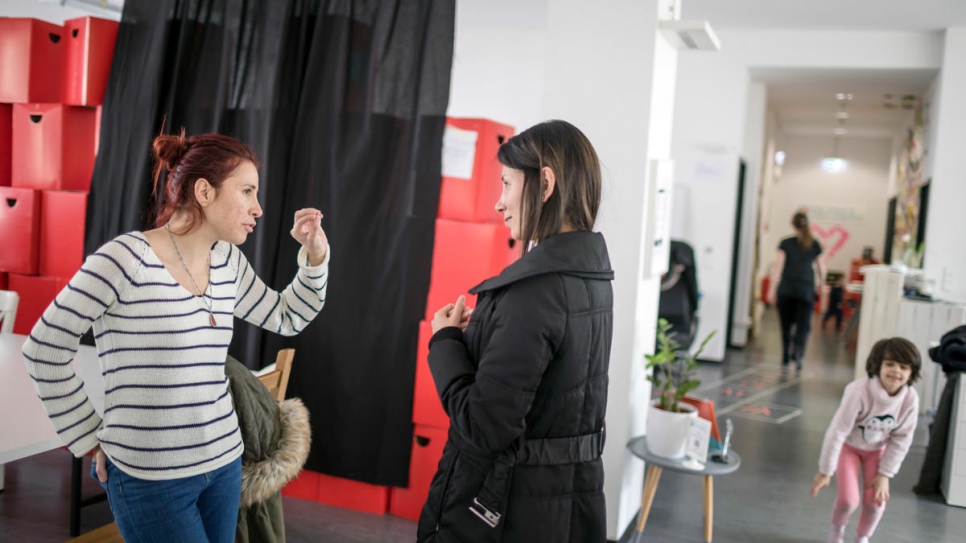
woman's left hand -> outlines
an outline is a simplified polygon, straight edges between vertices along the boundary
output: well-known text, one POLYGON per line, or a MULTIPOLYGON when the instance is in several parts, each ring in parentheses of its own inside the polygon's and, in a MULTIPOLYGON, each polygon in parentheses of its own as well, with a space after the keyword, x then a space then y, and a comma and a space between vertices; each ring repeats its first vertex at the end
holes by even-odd
POLYGON ((432 330, 434 334, 439 330, 446 327, 458 327, 465 332, 470 317, 473 310, 465 306, 465 297, 461 295, 458 299, 455 304, 448 304, 437 311, 435 314, 431 324, 432 330))
POLYGON ((889 478, 879 473, 872 481, 869 486, 873 489, 875 502, 880 505, 885 503, 890 498, 889 487, 889 478))
POLYGON ((320 224, 323 215, 319 210, 311 208, 296 210, 294 224, 290 234, 306 249, 310 266, 317 266, 325 260, 328 244, 326 235, 320 224))

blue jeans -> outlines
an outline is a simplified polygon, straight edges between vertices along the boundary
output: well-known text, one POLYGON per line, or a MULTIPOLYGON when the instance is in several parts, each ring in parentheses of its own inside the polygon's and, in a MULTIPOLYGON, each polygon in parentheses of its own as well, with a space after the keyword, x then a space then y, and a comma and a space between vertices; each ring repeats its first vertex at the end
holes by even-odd
POLYGON ((102 483, 97 479, 96 466, 92 461, 91 475, 106 490, 111 509, 121 534, 127 543, 232 543, 235 539, 241 488, 241 457, 230 464, 208 473, 180 479, 152 481, 135 478, 121 471, 107 459, 108 483, 102 483))

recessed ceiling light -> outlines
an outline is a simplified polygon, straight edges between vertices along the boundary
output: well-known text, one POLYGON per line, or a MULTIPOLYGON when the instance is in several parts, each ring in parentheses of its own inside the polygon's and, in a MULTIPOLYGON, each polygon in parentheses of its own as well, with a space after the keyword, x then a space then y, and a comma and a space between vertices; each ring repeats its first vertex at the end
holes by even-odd
POLYGON ((837 112, 836 117, 839 119, 846 119, 850 118, 848 113, 844 111, 839 111, 841 112, 837 112))
POLYGON ((838 127, 840 128, 836 128, 833 130, 833 134, 838 135, 845 135, 848 131, 844 128, 838 127))
POLYGON ((840 93, 836 94, 836 99, 841 100, 845 100, 846 98, 846 97, 845 93, 840 93))

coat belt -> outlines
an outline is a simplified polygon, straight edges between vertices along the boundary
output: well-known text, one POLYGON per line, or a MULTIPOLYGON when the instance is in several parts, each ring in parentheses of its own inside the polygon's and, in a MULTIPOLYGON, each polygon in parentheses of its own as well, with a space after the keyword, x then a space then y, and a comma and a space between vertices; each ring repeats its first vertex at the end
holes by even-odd
POLYGON ((571 437, 538 439, 520 439, 507 451, 499 455, 489 471, 477 496, 469 507, 470 511, 493 529, 499 524, 511 480, 512 470, 515 465, 542 466, 569 464, 593 461, 602 455, 605 439, 605 431, 603 427, 595 433, 571 437))

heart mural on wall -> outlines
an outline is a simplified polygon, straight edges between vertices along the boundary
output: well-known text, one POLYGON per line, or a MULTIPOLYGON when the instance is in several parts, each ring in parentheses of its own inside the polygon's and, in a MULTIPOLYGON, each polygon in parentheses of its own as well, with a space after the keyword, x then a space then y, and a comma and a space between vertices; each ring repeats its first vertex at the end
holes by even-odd
POLYGON ((850 238, 850 234, 848 230, 839 225, 835 225, 826 230, 820 226, 812 224, 811 229, 812 233, 821 240, 824 250, 827 251, 827 258, 831 258, 835 256, 848 240, 850 238))

